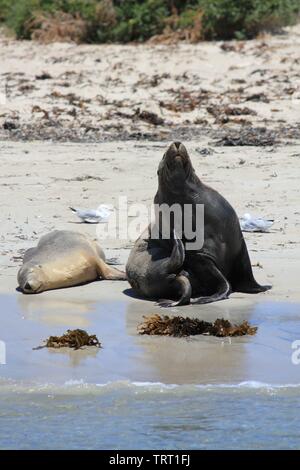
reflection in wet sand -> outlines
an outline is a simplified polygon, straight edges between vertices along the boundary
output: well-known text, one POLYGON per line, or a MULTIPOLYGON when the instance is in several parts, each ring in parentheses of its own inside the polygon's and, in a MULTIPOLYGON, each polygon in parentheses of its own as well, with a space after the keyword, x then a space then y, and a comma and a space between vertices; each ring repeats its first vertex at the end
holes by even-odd
MULTIPOLYGON (((251 337, 235 338, 217 338, 205 336, 197 336, 185 338, 178 338, 155 336, 137 335, 136 326, 143 321, 143 315, 157 313, 161 315, 165 313, 171 316, 180 315, 200 318, 204 320, 211 321, 223 317, 234 323, 240 321, 240 316, 233 312, 228 308, 220 308, 213 306, 181 308, 164 311, 149 305, 147 313, 140 303, 128 304, 127 310, 126 327, 129 334, 134 335, 134 342, 144 349, 142 359, 146 369, 150 366, 156 370, 156 380, 163 383, 206 383, 234 381, 244 380, 247 374, 246 361, 246 343, 251 341, 251 337)), ((243 318, 251 322, 251 308, 243 318)))
POLYGON ((25 319, 42 322, 48 325, 65 325, 69 327, 74 327, 83 328, 89 326, 89 322, 85 315, 95 309, 94 303, 83 300, 71 300, 53 297, 44 294, 38 295, 21 295, 17 296, 17 300, 25 319))
POLYGON ((238 306, 234 300, 203 306, 180 307, 166 312, 157 308, 153 303, 135 299, 92 303, 78 300, 62 301, 52 293, 48 296, 17 296, 4 296, 0 297, 1 313, 1 339, 7 343, 7 365, 0 370, 0 377, 60 384, 70 380, 82 380, 89 383, 104 384, 111 381, 158 382, 169 384, 199 384, 238 383, 246 381, 255 381, 277 384, 300 383, 300 366, 293 365, 291 358, 293 341, 300 339, 300 308, 297 304, 273 302, 264 302, 238 306), (143 315, 150 315, 154 313, 189 316, 211 321, 223 317, 236 324, 246 320, 259 327, 256 335, 236 338, 220 338, 201 336, 184 338, 138 335, 137 327, 143 320, 143 315), (43 340, 52 335, 61 335, 69 328, 73 329, 83 327, 91 334, 96 334, 104 348, 96 352, 83 350, 63 352, 44 349, 37 351, 32 349, 42 344, 43 340))
POLYGON ((48 348, 49 355, 50 354, 62 354, 66 355, 69 359, 69 365, 70 367, 74 367, 78 366, 82 363, 84 363, 87 358, 95 358, 98 352, 100 351, 98 347, 92 347, 94 346, 90 347, 83 347, 78 350, 74 350, 67 348, 58 348, 60 349, 48 348))
MULTIPOLYGON (((300 337, 300 307, 296 304, 273 302, 264 302, 236 308, 233 303, 223 303, 201 306, 184 307, 168 310, 168 314, 196 317, 208 321, 213 321, 217 318, 225 318, 234 323, 240 323, 246 319, 251 325, 258 326, 257 335, 234 338, 218 338, 203 336, 198 336, 187 338, 174 338, 157 336, 136 336, 136 325, 142 321, 145 309, 142 303, 129 304, 127 308, 126 326, 128 333, 134 335, 135 342, 138 346, 143 348, 143 361, 146 367, 150 366, 156 370, 157 380, 166 383, 237 383, 245 381, 255 381, 267 383, 300 383, 300 368, 296 369, 291 360, 291 346, 294 340, 300 337)), ((155 313, 164 314, 162 310, 150 306, 147 311, 147 315, 155 313)))

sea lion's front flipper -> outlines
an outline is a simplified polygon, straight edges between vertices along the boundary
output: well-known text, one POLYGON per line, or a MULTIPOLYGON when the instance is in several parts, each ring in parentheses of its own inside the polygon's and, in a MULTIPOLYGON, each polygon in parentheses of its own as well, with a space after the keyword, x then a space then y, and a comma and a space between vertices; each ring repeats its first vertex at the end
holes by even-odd
POLYGON ((186 305, 190 303, 190 299, 192 294, 192 290, 190 282, 186 274, 183 272, 176 276, 173 282, 172 288, 180 294, 180 298, 176 301, 167 299, 160 299, 157 303, 158 306, 163 307, 173 307, 182 305, 186 305))
POLYGON ((189 299, 191 304, 203 304, 210 303, 226 299, 228 298, 231 292, 231 287, 228 281, 217 267, 213 261, 204 255, 197 254, 197 263, 196 267, 193 267, 194 275, 199 281, 199 285, 201 290, 205 291, 205 286, 207 285, 210 292, 212 289, 212 285, 215 290, 211 295, 205 295, 189 299))
POLYGON ((97 265, 97 269, 99 277, 103 279, 110 280, 127 280, 126 273, 106 264, 103 260, 99 258, 97 265))
POLYGON ((241 250, 235 261, 234 269, 231 276, 231 280, 232 290, 236 292, 251 293, 255 294, 256 293, 265 292, 273 287, 270 285, 261 285, 257 283, 254 277, 250 260, 248 252, 245 241, 243 239, 241 250))

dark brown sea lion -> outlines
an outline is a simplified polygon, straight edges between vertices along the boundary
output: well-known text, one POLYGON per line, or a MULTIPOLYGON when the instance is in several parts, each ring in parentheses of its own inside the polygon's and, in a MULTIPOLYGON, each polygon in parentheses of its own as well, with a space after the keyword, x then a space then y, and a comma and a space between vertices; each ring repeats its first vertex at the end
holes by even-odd
POLYGON ((190 242, 196 241, 187 237, 186 226, 183 222, 183 216, 178 220, 171 221, 170 227, 171 239, 161 239, 153 236, 153 227, 161 234, 163 229, 156 215, 154 226, 149 226, 136 242, 131 252, 126 266, 127 278, 134 290, 144 297, 155 299, 175 299, 173 300, 160 300, 160 306, 173 306, 191 303, 203 304, 228 298, 231 292, 259 293, 267 290, 272 286, 261 286, 255 281, 246 245, 236 213, 230 204, 218 192, 202 183, 195 172, 185 146, 179 142, 174 142, 168 149, 159 165, 158 172, 158 189, 154 201, 160 208, 164 203, 168 208, 175 204, 180 206, 184 215, 184 205, 191 207, 189 222, 195 231, 199 222, 196 218, 196 206, 204 205, 204 235, 203 244, 197 249, 191 248, 190 242), (176 234, 178 223, 183 227, 180 239, 176 234))
POLYGON ((98 279, 122 280, 126 279, 126 274, 117 269, 106 264, 104 252, 96 241, 83 234, 71 231, 63 230, 56 230, 43 236, 39 241, 37 247, 27 250, 24 255, 23 264, 18 273, 18 281, 20 289, 25 293, 37 293, 53 289, 74 286, 98 279))

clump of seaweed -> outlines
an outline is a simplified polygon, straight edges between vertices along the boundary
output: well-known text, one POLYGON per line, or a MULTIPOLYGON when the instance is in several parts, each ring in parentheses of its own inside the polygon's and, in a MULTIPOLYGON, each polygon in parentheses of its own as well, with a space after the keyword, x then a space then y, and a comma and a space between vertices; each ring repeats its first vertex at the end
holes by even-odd
POLYGON ((164 123, 164 119, 163 119, 156 114, 155 113, 144 110, 141 111, 139 108, 135 111, 135 113, 133 117, 138 118, 151 124, 156 126, 159 125, 163 125, 164 123))
POLYGON ((229 130, 216 143, 217 146, 272 146, 280 143, 277 137, 278 136, 278 132, 268 129, 264 127, 248 127, 244 129, 234 130, 229 130))
POLYGON ((77 350, 84 346, 95 346, 101 349, 101 344, 98 339, 96 335, 89 335, 85 330, 79 329, 73 330, 67 330, 67 332, 61 336, 51 336, 45 341, 45 345, 34 349, 39 349, 44 347, 53 348, 57 348, 68 347, 77 350))
POLYGON ((158 313, 150 316, 144 316, 145 321, 137 327, 139 334, 157 335, 179 337, 184 337, 194 335, 210 335, 218 337, 252 335, 256 334, 257 327, 250 326, 248 322, 244 321, 239 325, 235 325, 223 318, 215 320, 213 323, 193 318, 178 316, 173 317, 165 316, 160 316, 158 313))

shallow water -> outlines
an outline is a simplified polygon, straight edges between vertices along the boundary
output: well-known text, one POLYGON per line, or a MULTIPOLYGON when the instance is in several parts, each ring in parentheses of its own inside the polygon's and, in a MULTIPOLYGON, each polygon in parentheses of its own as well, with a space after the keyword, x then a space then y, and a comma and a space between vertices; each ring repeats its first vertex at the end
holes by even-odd
POLYGON ((39 392, 35 390, 24 392, 15 390, 12 394, 1 394, 0 407, 0 418, 1 422, 0 435, 1 448, 20 448, 25 449, 40 448, 55 449, 76 448, 100 449, 129 448, 143 449, 147 448, 188 449, 248 448, 263 449, 275 448, 286 449, 295 449, 300 447, 299 417, 296 412, 299 407, 299 387, 293 388, 265 387, 250 383, 230 388, 215 386, 204 388, 193 386, 178 386, 174 388, 167 388, 161 385, 139 385, 115 383, 101 387, 69 385, 60 390, 49 388, 39 392))
POLYGON ((237 308, 233 302, 180 308, 167 312, 212 320, 222 316, 236 322, 246 319, 258 328, 257 335, 250 337, 223 339, 199 336, 187 339, 139 336, 135 331, 144 314, 158 312, 152 303, 128 300, 95 304, 78 299, 71 301, 52 295, 26 296, 1 296, 0 339, 6 343, 6 365, 0 365, 0 448, 89 448, 93 449, 114 448, 166 448, 170 449, 215 448, 300 448, 300 416, 299 412, 300 366, 292 363, 292 343, 300 338, 300 306, 296 304, 263 302, 237 308), (52 334, 61 334, 68 328, 80 327, 98 336, 104 348, 100 350, 67 351, 31 350, 52 334))

